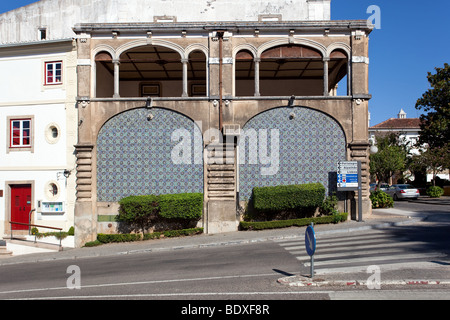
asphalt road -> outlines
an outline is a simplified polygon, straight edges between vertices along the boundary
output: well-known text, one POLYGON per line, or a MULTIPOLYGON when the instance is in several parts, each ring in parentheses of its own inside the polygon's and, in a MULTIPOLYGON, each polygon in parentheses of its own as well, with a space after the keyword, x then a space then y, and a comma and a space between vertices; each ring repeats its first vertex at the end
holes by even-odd
MULTIPOLYGON (((294 254, 275 241, 262 242, 205 248, 152 252, 69 260, 61 260, 0 266, 0 300, 13 299, 52 300, 59 299, 80 300, 179 300, 171 311, 175 313, 207 311, 202 309, 182 309, 195 306, 200 307, 202 302, 213 300, 218 304, 215 316, 226 313, 224 301, 229 300, 239 301, 250 300, 259 305, 266 303, 272 307, 272 314, 288 311, 284 306, 295 308, 295 304, 279 304, 286 301, 342 299, 450 299, 450 286, 410 287, 386 286, 379 290, 349 287, 290 287, 277 282, 278 278, 296 275, 309 274, 309 267, 294 254)), ((400 202, 395 207, 418 216, 428 212, 430 219, 417 224, 393 227, 382 230, 373 230, 364 232, 365 237, 381 233, 406 244, 406 250, 414 250, 413 243, 421 242, 421 254, 436 252, 440 256, 431 258, 413 259, 407 263, 395 265, 384 273, 383 277, 397 277, 407 274, 409 278, 421 277, 450 278, 448 259, 450 227, 449 208, 436 206, 430 207, 420 203, 400 202)), ((303 243, 300 237, 299 246, 303 243)))

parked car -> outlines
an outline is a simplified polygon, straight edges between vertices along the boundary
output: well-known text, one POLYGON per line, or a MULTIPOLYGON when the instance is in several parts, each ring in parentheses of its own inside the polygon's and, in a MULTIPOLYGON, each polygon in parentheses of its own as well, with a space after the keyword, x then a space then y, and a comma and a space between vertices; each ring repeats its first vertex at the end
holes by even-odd
POLYGON ((420 194, 419 190, 411 185, 407 184, 397 184, 390 186, 385 192, 392 196, 394 200, 405 199, 417 199, 421 195, 420 194))
POLYGON ((389 185, 384 183, 381 184, 379 190, 377 187, 377 183, 373 183, 371 184, 370 185, 370 192, 373 192, 378 190, 385 191, 386 191, 388 187, 389 189, 389 185))

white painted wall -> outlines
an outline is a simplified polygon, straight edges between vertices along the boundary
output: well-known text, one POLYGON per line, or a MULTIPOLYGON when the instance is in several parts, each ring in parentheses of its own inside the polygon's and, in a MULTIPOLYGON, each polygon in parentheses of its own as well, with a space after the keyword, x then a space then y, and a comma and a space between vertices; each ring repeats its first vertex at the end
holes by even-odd
POLYGON ((260 15, 281 15, 282 21, 321 20, 330 20, 330 0, 192 0, 188 1, 184 0, 42 0, 33 4, 0 15, 0 25, 1 43, 8 43, 34 41, 39 40, 39 28, 46 27, 49 39, 57 39, 70 38, 76 36, 71 29, 78 23, 119 23, 154 22, 155 17, 166 16, 176 17, 177 22, 210 21, 258 21, 260 15))
POLYGON ((0 190, 3 190, 3 197, 0 197, 0 239, 4 234, 6 225, 10 214, 7 205, 9 188, 8 183, 14 182, 33 181, 34 188, 32 208, 38 208, 37 200, 64 202, 65 212, 56 214, 47 214, 35 212, 32 223, 62 228, 66 231, 73 225, 73 217, 75 198, 75 171, 66 179, 62 173, 66 169, 75 170, 74 144, 76 144, 77 112, 75 108, 76 82, 76 51, 53 53, 43 53, 45 48, 40 49, 41 53, 35 48, 30 50, 20 45, 13 53, 0 50, 0 190), (32 150, 9 150, 9 142, 8 117, 19 118, 23 116, 31 117, 33 122, 32 138, 33 144, 32 150), (51 87, 44 87, 45 61, 63 60, 63 84, 51 87), (58 186, 59 192, 56 197, 50 197, 45 191, 51 181, 58 186), (56 126, 59 132, 57 140, 47 139, 50 135, 49 126, 56 126))

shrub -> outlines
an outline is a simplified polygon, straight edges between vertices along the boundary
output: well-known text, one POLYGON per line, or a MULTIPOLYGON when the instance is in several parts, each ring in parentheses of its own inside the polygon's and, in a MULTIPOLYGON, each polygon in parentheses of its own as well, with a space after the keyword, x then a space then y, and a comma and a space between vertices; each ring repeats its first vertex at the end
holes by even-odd
POLYGON ((428 188, 426 192, 427 192, 427 195, 433 198, 437 198, 441 197, 444 193, 444 189, 438 186, 432 186, 428 188))
POLYGON ((329 215, 333 214, 336 210, 338 202, 338 200, 337 196, 333 195, 334 196, 327 196, 320 207, 319 210, 322 215, 329 215))
POLYGON ((139 234, 98 234, 97 236, 97 240, 102 243, 109 243, 126 242, 137 241, 141 240, 141 235, 139 234))
POLYGON ((348 213, 337 213, 330 216, 317 217, 313 218, 307 218, 284 220, 272 221, 256 222, 252 222, 240 221, 240 230, 259 230, 268 229, 283 228, 295 226, 300 227, 310 225, 312 221, 315 224, 320 224, 337 223, 341 222, 346 221, 348 217, 348 213))
POLYGON ((160 210, 159 215, 164 218, 173 219, 200 219, 202 215, 203 209, 203 194, 199 193, 187 193, 183 194, 176 194, 160 195, 157 200, 159 205, 160 210))
POLYGON ((159 229, 165 230, 173 228, 178 229, 186 228, 191 225, 196 221, 201 218, 203 211, 203 194, 199 193, 185 193, 183 194, 153 195, 133 196, 127 197, 119 201, 120 206, 117 220, 128 224, 128 226, 122 226, 122 228, 131 227, 130 230, 139 229, 144 233, 150 226, 158 224, 159 229))
POLYGON ((394 202, 391 196, 384 192, 380 190, 374 192, 370 194, 370 199, 372 203, 372 208, 391 208, 394 206, 394 202))
POLYGON ((135 225, 141 229, 143 233, 150 225, 152 220, 154 220, 157 216, 159 209, 157 196, 153 195, 146 195, 142 196, 131 196, 124 198, 119 201, 120 208, 119 209, 119 214, 116 220, 128 223, 132 225, 135 225))
POLYGON ((319 183, 314 183, 312 184, 293 185, 266 187, 257 187, 253 188, 253 193, 254 209, 262 211, 276 211, 306 209, 319 207, 323 202, 325 195, 325 187, 319 183))

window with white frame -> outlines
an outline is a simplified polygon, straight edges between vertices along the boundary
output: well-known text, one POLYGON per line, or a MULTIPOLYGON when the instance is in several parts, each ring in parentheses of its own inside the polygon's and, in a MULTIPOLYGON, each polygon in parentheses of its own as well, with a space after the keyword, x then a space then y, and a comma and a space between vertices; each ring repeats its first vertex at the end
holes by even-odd
POLYGON ((46 62, 45 65, 45 85, 55 85, 62 84, 62 67, 63 65, 62 61, 54 61, 52 62, 46 62))
POLYGON ((14 149, 15 148, 32 148, 32 119, 10 119, 10 148, 14 149))

